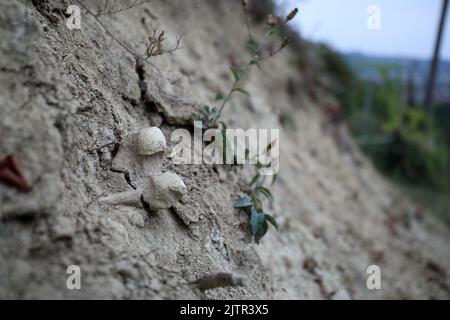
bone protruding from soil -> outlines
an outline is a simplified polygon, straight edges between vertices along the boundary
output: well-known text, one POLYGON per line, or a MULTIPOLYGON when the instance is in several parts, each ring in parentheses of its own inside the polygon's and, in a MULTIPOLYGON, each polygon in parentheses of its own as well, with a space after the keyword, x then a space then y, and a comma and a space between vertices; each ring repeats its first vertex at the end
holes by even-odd
POLYGON ((137 152, 140 156, 161 155, 165 154, 166 148, 166 140, 164 135, 161 130, 157 127, 151 127, 141 130, 137 135, 137 152))
POLYGON ((166 172, 149 177, 148 182, 144 184, 142 193, 144 202, 146 202, 152 210, 166 209, 171 207, 187 193, 187 189, 182 179, 177 175, 170 172, 166 172))
POLYGON ((140 191, 136 190, 129 190, 131 191, 126 191, 106 196, 100 198, 99 201, 111 205, 129 205, 138 207, 141 206, 141 195, 140 191))
POLYGON ((182 179, 177 175, 171 172, 167 172, 151 176, 145 177, 137 189, 118 193, 100 198, 100 201, 112 205, 124 205, 141 206, 141 198, 147 204, 151 210, 166 209, 171 207, 186 194, 187 189, 182 179))

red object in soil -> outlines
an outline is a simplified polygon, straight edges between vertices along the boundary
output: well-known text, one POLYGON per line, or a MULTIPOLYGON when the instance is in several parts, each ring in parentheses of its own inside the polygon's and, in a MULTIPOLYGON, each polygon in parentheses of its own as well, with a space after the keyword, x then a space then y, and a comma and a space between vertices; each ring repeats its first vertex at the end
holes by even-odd
POLYGON ((26 192, 31 190, 31 188, 24 176, 21 168, 15 156, 11 154, 5 157, 4 159, 0 160, 0 181, 6 182, 8 184, 16 187, 22 191, 26 192))

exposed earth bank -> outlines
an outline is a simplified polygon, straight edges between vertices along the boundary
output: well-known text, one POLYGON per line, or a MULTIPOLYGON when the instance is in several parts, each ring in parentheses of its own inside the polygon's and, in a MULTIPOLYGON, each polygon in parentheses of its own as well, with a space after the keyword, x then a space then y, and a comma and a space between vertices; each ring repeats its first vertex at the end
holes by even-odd
MULTIPOLYGON (((233 203, 252 178, 253 168, 249 166, 174 165, 170 158, 171 134, 177 128, 190 128, 191 114, 212 103, 218 91, 226 92, 232 84, 231 65, 241 65, 248 60, 246 25, 240 1, 154 1, 117 13, 94 17, 82 10, 81 30, 68 30, 64 12, 71 3, 65 1, 35 0, 31 1, 1 1, 0 13, 0 159, 9 154, 15 154, 33 190, 25 193, 4 183, 0 184, 0 298, 273 299, 450 298, 450 231, 377 173, 352 140, 344 124, 334 121, 331 111, 336 102, 327 90, 327 75, 319 73, 320 60, 312 45, 304 44, 304 51, 286 50, 262 64, 261 70, 254 68, 242 85, 251 95, 234 95, 221 118, 231 128, 280 128, 280 172, 272 190, 274 202, 270 211, 278 221, 279 230, 270 229, 259 245, 252 243, 246 215, 233 208, 233 203), (151 125, 162 129, 168 144, 168 153, 151 170, 176 173, 183 179, 188 191, 174 207, 153 212, 142 206, 109 205, 98 201, 102 196, 132 189, 136 177, 127 173, 128 163, 121 163, 125 170, 118 170, 113 166, 121 142, 127 137, 151 125), (154 65, 139 62, 115 40, 138 52, 155 26, 164 30, 168 41, 174 43, 178 35, 183 35, 183 49, 148 60, 154 65), (192 285, 192 280, 219 271, 247 276, 246 286, 215 289, 203 293, 192 285), (366 267, 374 264, 381 268, 382 290, 368 290, 366 267), (66 268, 75 264, 81 268, 81 290, 68 290, 66 268), (300 54, 307 62, 303 68, 291 64, 300 54), (286 113, 295 126, 283 126, 279 119, 286 119, 286 113)), ((263 26, 251 24, 255 37, 263 37, 263 26)))

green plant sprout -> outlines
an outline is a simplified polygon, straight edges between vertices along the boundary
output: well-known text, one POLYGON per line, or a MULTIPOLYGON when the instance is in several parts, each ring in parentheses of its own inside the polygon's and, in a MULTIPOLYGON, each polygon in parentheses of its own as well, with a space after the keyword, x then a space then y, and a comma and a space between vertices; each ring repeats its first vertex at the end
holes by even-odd
MULTIPOLYGON (((259 45, 252 36, 248 16, 248 7, 247 0, 241 0, 245 15, 248 34, 248 41, 247 46, 252 55, 251 59, 242 68, 231 68, 231 72, 233 76, 233 84, 226 94, 220 92, 216 94, 215 103, 219 103, 216 107, 204 106, 201 111, 201 114, 192 114, 193 125, 202 129, 216 128, 220 129, 223 141, 224 157, 228 149, 229 143, 226 137, 226 133, 227 125, 222 121, 218 121, 221 116, 224 109, 234 93, 238 93, 251 95, 241 87, 241 80, 249 73, 253 66, 260 68, 260 63, 276 55, 280 52, 290 43, 290 39, 282 36, 282 28, 298 14, 298 8, 293 9, 283 20, 280 17, 269 15, 267 22, 268 28, 263 42, 259 45), (263 50, 271 39, 274 34, 279 34, 282 38, 281 42, 276 50, 271 49, 268 53, 264 53, 263 50)), ((244 210, 248 213, 252 237, 258 245, 260 240, 268 231, 270 224, 277 229, 278 225, 274 217, 263 210, 262 195, 272 204, 273 198, 271 191, 264 186, 265 176, 260 175, 259 169, 266 167, 258 161, 256 165, 256 173, 250 184, 249 188, 245 191, 246 195, 242 196, 235 202, 234 207, 240 209, 244 210)), ((271 186, 275 182, 277 175, 273 175, 271 186)), ((270 144, 267 149, 271 148, 272 144, 270 144)))
POLYGON ((247 1, 241 0, 244 10, 247 23, 247 28, 249 37, 248 44, 248 48, 252 54, 252 57, 247 64, 239 68, 231 68, 231 72, 234 80, 233 84, 226 94, 220 93, 216 93, 215 102, 220 102, 219 106, 204 106, 200 114, 193 113, 192 120, 195 125, 202 121, 202 129, 217 127, 217 123, 224 109, 234 93, 241 93, 246 95, 250 95, 247 91, 240 87, 241 80, 248 74, 253 66, 260 67, 260 63, 276 55, 284 49, 289 44, 290 39, 286 37, 283 38, 276 51, 270 50, 265 56, 262 51, 267 44, 267 42, 271 40, 271 36, 276 33, 281 31, 284 26, 295 17, 298 12, 297 8, 291 11, 281 23, 281 18, 269 15, 268 21, 269 29, 266 33, 263 43, 258 45, 251 34, 247 11, 248 9, 247 1))
MULTIPOLYGON (((270 224, 278 230, 277 222, 273 216, 265 212, 261 198, 263 196, 271 203, 273 203, 273 196, 270 190, 264 186, 266 176, 260 175, 258 170, 265 166, 258 162, 256 166, 256 173, 251 181, 248 189, 244 190, 245 195, 241 196, 235 201, 234 206, 235 208, 245 210, 249 216, 251 232, 257 244, 267 232, 270 224)), ((275 174, 272 179, 271 185, 273 185, 277 177, 275 174)))

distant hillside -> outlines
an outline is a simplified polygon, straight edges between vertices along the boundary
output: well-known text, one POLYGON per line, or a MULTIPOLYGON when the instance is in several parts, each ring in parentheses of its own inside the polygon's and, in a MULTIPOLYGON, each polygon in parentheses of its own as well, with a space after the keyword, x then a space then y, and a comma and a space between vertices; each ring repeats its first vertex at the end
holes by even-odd
MULTIPOLYGON (((412 75, 412 78, 416 87, 417 97, 418 101, 422 101, 426 81, 427 81, 429 66, 429 60, 425 60, 397 57, 384 57, 365 55, 357 53, 348 53, 343 55, 351 66, 359 75, 365 79, 371 79, 375 81, 379 80, 379 75, 376 66, 381 64, 399 67, 401 75, 405 81, 412 75)), ((450 103, 450 61, 441 61, 439 65, 438 73, 435 90, 435 101, 438 103, 450 103)))

